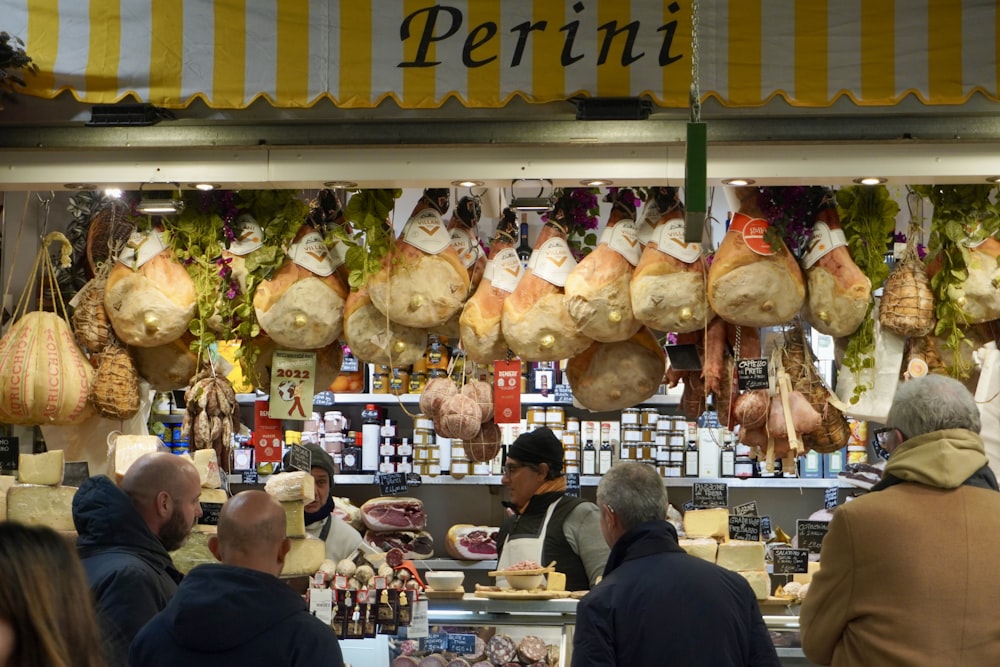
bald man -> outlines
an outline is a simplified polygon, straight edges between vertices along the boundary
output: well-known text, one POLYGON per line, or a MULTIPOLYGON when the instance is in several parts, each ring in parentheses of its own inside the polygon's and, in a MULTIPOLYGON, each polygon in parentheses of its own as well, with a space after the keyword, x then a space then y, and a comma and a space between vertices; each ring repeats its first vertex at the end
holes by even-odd
POLYGON ((244 667, 248 665, 283 665, 309 667, 343 666, 343 659, 336 636, 330 627, 310 614, 302 598, 278 578, 291 544, 285 534, 285 515, 279 502, 262 491, 245 491, 227 500, 220 514, 217 536, 210 537, 209 548, 222 565, 199 565, 188 574, 165 609, 140 631, 131 647, 128 664, 145 667, 199 667, 244 667))
POLYGON ((91 477, 80 487, 73 500, 73 518, 78 534, 77 548, 94 595, 109 667, 125 666, 129 645, 142 626, 164 607, 176 591, 182 576, 174 567, 168 551, 177 549, 185 542, 202 511, 199 501, 201 491, 199 474, 189 459, 166 453, 154 453, 141 457, 129 468, 119 488, 106 476, 91 477))

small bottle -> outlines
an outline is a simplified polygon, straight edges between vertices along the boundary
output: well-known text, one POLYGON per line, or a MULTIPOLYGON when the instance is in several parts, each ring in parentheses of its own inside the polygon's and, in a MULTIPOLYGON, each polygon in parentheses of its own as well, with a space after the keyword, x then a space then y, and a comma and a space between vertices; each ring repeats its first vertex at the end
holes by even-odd
POLYGON ((731 433, 727 431, 724 437, 723 447, 720 452, 720 477, 735 477, 735 450, 733 446, 731 433))
POLYGON ((699 451, 697 442, 693 440, 689 440, 685 451, 684 462, 684 476, 698 478, 700 470, 699 451))
POLYGON ((581 469, 583 475, 595 475, 597 466, 597 453, 594 445, 593 440, 587 440, 582 453, 582 464, 581 469))
POLYGON ((602 442, 598 456, 598 474, 603 475, 608 473, 612 465, 612 447, 610 441, 606 440, 602 442))
POLYGON ((374 404, 367 404, 362 414, 362 436, 361 469, 365 472, 374 472, 378 469, 379 457, 380 434, 379 413, 374 404))
POLYGON ((523 220, 520 224, 519 244, 516 249, 517 255, 521 261, 523 267, 526 269, 533 249, 528 240, 528 223, 523 220))

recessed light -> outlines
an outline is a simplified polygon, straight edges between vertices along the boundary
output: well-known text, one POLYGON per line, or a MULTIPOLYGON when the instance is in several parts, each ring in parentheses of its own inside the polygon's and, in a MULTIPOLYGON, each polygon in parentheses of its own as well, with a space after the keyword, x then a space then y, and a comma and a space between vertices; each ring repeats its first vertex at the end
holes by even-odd
POLYGON ((467 188, 483 186, 485 181, 479 180, 457 180, 450 183, 453 185, 459 187, 465 187, 467 188))
POLYGON ((109 198, 116 199, 120 199, 123 193, 122 189, 116 188, 108 188, 104 190, 105 197, 106 196, 109 198))
POLYGON ((68 183, 63 185, 66 189, 75 190, 97 190, 98 188, 97 184, 87 183, 68 183))
POLYGON ((993 183, 1000 183, 1000 176, 993 176, 989 177, 986 177, 986 181, 993 183))
POLYGON ((613 184, 613 180, 601 179, 590 179, 588 180, 581 180, 580 182, 583 186, 594 187, 609 186, 613 184))
POLYGON ((221 184, 207 183, 190 183, 189 186, 201 191, 206 192, 221 188, 221 184))
POLYGON ((324 187, 334 189, 354 189, 358 187, 358 184, 355 182, 343 180, 335 180, 333 181, 324 182, 324 187))
POLYGON ((882 184, 886 183, 888 179, 884 177, 862 177, 853 179, 854 183, 871 186, 876 185, 882 184))
POLYGON ((752 185, 756 182, 754 179, 744 178, 732 178, 728 179, 723 179, 722 182, 725 185, 740 187, 745 186, 752 185))

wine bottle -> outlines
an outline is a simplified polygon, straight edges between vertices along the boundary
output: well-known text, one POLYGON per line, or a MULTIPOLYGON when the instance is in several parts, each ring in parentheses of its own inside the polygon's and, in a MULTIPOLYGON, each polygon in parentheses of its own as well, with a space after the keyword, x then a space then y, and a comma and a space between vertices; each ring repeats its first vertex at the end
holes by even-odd
POLYGON ((526 221, 522 221, 520 225, 519 244, 516 249, 516 252, 523 266, 526 270, 532 251, 532 247, 528 240, 528 224, 526 221))

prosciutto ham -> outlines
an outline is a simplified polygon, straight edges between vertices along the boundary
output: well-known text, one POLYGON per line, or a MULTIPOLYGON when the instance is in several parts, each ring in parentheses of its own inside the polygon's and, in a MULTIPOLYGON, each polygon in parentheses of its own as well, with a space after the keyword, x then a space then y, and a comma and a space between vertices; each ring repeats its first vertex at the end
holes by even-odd
POLYGON ((412 365, 424 356, 428 338, 426 330, 393 323, 372 304, 367 286, 349 293, 344 309, 344 339, 356 357, 366 362, 384 364, 395 367, 412 365))
POLYGON ((434 552, 433 539, 430 533, 422 530, 418 531, 403 530, 380 532, 369 530, 364 534, 364 541, 371 546, 387 552, 393 549, 398 549, 403 552, 404 559, 416 560, 430 558, 434 552))
POLYGON ((469 524, 456 524, 449 529, 446 537, 445 546, 447 553, 453 558, 461 560, 492 560, 498 558, 498 551, 496 540, 499 531, 497 527, 476 526, 469 524))
POLYGON ((607 411, 618 410, 638 404, 653 396, 662 382, 666 366, 666 357, 663 349, 650 331, 645 326, 628 340, 612 343, 595 342, 584 352, 569 360, 566 371, 574 397, 579 403, 593 411, 607 411))
POLYGON ((377 497, 367 501, 360 508, 363 521, 370 531, 396 531, 400 530, 421 531, 426 527, 426 516, 422 501, 416 498, 404 497, 377 497))

